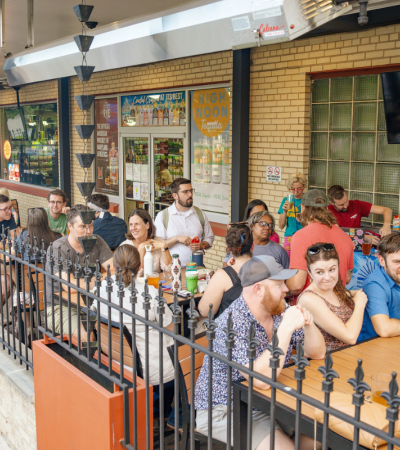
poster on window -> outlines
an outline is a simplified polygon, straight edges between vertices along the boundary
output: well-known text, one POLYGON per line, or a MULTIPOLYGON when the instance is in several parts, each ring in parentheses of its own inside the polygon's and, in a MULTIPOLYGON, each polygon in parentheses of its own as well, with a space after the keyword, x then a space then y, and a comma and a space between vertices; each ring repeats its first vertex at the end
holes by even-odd
POLYGON ((218 88, 214 89, 191 91, 191 174, 192 184, 195 189, 194 200, 195 205, 204 210, 217 213, 229 214, 229 188, 231 163, 230 136, 230 88, 218 88))
POLYGON ((121 101, 121 113, 122 121, 121 125, 125 127, 162 126, 186 126, 186 118, 185 91, 179 91, 177 92, 170 92, 154 94, 122 96, 121 101))
POLYGON ((95 129, 94 134, 96 159, 95 169, 96 191, 106 194, 119 195, 119 174, 118 151, 118 113, 117 98, 108 98, 106 99, 95 99, 95 129))

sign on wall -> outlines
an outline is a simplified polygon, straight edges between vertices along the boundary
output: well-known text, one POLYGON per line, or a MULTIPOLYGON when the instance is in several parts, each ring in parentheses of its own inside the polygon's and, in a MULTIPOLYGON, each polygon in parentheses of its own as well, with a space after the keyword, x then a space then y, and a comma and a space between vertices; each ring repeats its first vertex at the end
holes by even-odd
POLYGON ((186 120, 185 91, 179 91, 175 92, 170 92, 154 94, 135 95, 127 96, 122 96, 121 101, 122 112, 121 113, 122 121, 121 125, 124 127, 161 126, 186 126, 186 120))
POLYGON ((229 196, 230 170, 231 170, 230 155, 230 94, 229 89, 223 88, 191 91, 191 174, 192 184, 195 189, 194 200, 195 205, 204 210, 217 213, 229 214, 230 207, 229 196))
POLYGON ((282 180, 282 168, 277 166, 267 166, 266 169, 266 180, 267 182, 271 182, 280 183, 282 180))
POLYGON ((106 99, 95 99, 95 142, 96 164, 95 170, 96 172, 96 191, 106 194, 119 195, 119 173, 118 150, 118 113, 117 98, 108 98, 106 99))

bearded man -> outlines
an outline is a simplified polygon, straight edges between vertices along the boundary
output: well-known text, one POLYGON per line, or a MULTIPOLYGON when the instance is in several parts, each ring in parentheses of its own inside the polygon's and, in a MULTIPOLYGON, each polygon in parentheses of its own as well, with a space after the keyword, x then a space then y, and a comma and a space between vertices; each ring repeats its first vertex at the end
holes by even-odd
POLYGON ((357 342, 377 336, 385 337, 400 336, 400 233, 393 233, 381 239, 378 248, 378 259, 380 264, 364 281, 362 288, 369 299, 365 309, 363 325, 357 342))
POLYGON ((171 255, 178 254, 182 267, 189 263, 193 251, 205 250, 211 248, 214 240, 214 235, 207 217, 204 212, 197 207, 193 205, 193 196, 196 191, 192 188, 191 181, 185 178, 178 178, 171 183, 170 187, 172 195, 175 201, 171 206, 158 213, 154 223, 156 227, 156 236, 161 238, 165 241, 167 246, 164 250, 170 249, 171 255))
MULTIPOLYGON (((269 254, 251 258, 240 268, 239 275, 243 289, 241 296, 226 309, 216 321, 217 326, 212 350, 227 357, 225 326, 231 313, 233 328, 237 334, 232 352, 232 360, 247 367, 249 362, 247 354, 249 330, 252 322, 254 323, 255 337, 259 342, 253 367, 255 371, 268 377, 272 375, 269 363, 271 355, 267 347, 272 340, 273 330, 276 329, 280 348, 286 353, 280 357, 278 374, 289 361, 293 350, 302 338, 304 342, 304 353, 307 358, 322 359, 325 355, 326 350, 324 338, 313 322, 312 316, 306 309, 299 306, 288 307, 283 298, 288 291, 285 281, 296 274, 298 270, 285 270, 269 254)), ((212 409, 212 437, 227 443, 227 420, 233 421, 233 417, 227 417, 227 403, 232 401, 232 393, 228 391, 228 369, 227 365, 213 358, 212 409)), ((252 429, 252 449, 264 450, 269 448, 269 437, 272 427, 276 427, 275 449, 294 449, 294 445, 287 433, 291 434, 294 430, 286 428, 283 431, 277 423, 271 423, 270 417, 261 411, 253 410, 252 429)), ((204 434, 208 435, 208 392, 209 388, 208 381, 209 359, 206 355, 197 381, 195 390, 196 430, 204 434)), ((240 381, 248 379, 248 375, 232 368, 232 381, 240 381)), ((253 378, 255 388, 270 389, 270 385, 253 378)))

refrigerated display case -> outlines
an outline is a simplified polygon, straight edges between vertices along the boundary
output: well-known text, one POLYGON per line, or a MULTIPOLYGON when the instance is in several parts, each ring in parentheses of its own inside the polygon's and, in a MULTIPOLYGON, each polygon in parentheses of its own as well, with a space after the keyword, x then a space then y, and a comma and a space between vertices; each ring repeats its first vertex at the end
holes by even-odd
POLYGON ((184 176, 184 153, 183 138, 159 137, 153 137, 154 163, 154 188, 155 198, 154 200, 155 214, 166 207, 170 206, 174 201, 169 185, 176 179, 184 176))

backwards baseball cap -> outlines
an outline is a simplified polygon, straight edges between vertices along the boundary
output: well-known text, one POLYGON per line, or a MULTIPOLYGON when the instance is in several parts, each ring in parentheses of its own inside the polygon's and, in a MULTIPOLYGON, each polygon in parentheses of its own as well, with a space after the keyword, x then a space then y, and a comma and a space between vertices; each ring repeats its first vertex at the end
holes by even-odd
POLYGON ((327 196, 324 191, 317 189, 313 189, 308 191, 303 195, 303 196, 301 200, 301 204, 305 206, 314 207, 326 207, 329 205, 329 201, 327 196))
POLYGON ((238 275, 241 281, 242 287, 249 286, 266 279, 275 280, 287 280, 297 274, 298 270, 296 269, 284 269, 272 256, 266 255, 261 255, 252 258, 242 265, 238 275))

